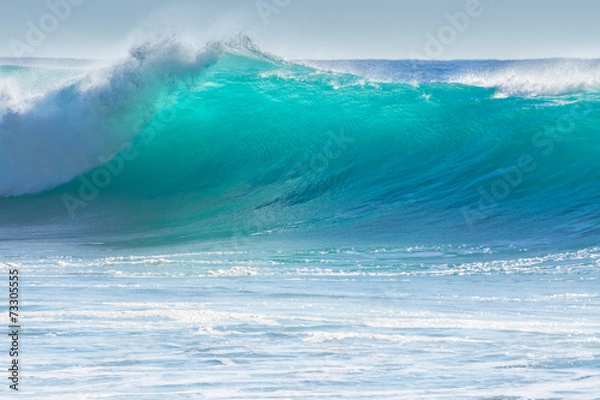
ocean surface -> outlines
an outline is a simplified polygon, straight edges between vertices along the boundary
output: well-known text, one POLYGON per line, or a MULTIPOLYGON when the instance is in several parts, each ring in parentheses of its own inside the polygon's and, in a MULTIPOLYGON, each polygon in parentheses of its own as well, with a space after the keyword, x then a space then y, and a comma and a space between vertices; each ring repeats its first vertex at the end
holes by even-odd
MULTIPOLYGON (((196 47, 167 41, 135 46, 127 57, 116 62, 80 60, 0 59, 0 269, 5 276, 5 309, 8 316, 8 270, 19 269, 21 396, 34 399, 243 399, 342 398, 371 399, 600 399, 600 61, 572 59, 516 61, 287 61, 258 50, 248 39, 196 47)), ((9 339, 1 342, 3 395, 8 395, 9 339)))

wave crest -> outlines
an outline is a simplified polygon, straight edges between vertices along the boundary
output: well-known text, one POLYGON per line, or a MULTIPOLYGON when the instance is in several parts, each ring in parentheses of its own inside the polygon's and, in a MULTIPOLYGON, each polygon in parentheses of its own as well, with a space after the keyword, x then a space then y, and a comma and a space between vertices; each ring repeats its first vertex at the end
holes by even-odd
MULTIPOLYGON (((151 117, 160 98, 174 90, 191 76, 198 74, 208 65, 215 62, 221 50, 216 46, 208 46, 200 52, 175 42, 164 41, 159 43, 148 43, 132 48, 129 57, 110 66, 101 68, 61 70, 60 76, 48 82, 44 92, 29 92, 11 82, 19 78, 19 73, 5 81, 0 90, 0 196, 14 196, 42 191, 64 183, 101 164, 116 154, 125 143, 133 139, 151 117)), ((24 68, 20 73, 22 81, 33 75, 48 74, 53 75, 53 71, 24 68)))
POLYGON ((593 60, 563 60, 518 61, 502 64, 496 68, 488 70, 463 72, 449 81, 474 86, 497 89, 497 97, 522 96, 530 97, 541 96, 552 96, 570 94, 585 91, 595 91, 600 90, 600 64, 593 60))

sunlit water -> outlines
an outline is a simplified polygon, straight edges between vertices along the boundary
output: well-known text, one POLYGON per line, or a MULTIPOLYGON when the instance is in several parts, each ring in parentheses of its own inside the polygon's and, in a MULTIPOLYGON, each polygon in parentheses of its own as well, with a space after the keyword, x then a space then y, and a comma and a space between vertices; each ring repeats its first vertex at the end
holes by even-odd
POLYGON ((547 255, 531 254, 525 249, 499 249, 458 247, 342 249, 270 252, 198 252, 140 255, 114 251, 107 257, 102 250, 71 249, 73 256, 56 255, 32 246, 39 255, 23 257, 7 251, 1 260, 3 269, 19 268, 21 279, 23 345, 21 392, 30 398, 133 399, 179 398, 473 398, 597 398, 600 385, 600 299, 598 287, 600 250, 596 248, 547 255))

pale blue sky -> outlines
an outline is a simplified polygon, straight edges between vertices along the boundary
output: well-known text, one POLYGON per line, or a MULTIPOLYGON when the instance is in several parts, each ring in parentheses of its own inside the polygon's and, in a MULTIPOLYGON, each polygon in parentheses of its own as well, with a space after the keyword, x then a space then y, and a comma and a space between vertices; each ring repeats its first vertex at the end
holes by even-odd
POLYGON ((244 31, 265 50, 290 59, 325 58, 374 58, 401 59, 418 56, 442 59, 472 58, 487 59, 491 58, 600 57, 600 47, 597 43, 600 36, 600 0, 478 0, 452 0, 117 0, 48 0, 52 3, 83 2, 68 9, 60 7, 54 12, 66 17, 63 21, 51 16, 47 0, 4 1, 0 9, 0 56, 57 57, 109 58, 124 52, 132 41, 161 32, 176 32, 199 43, 203 40, 225 38, 244 31), (31 32, 31 24, 37 29, 43 23, 49 33, 42 39, 31 32), (468 15, 471 10, 468 23, 459 17, 454 28, 446 15, 468 15), (439 43, 432 43, 429 32, 439 43))

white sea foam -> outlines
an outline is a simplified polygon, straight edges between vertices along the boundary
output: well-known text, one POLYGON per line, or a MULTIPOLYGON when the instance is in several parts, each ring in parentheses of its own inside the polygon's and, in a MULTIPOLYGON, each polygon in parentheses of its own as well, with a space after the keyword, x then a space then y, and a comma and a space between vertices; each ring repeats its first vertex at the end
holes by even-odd
POLYGON ((462 72, 451 78, 450 82, 497 89, 496 97, 559 95, 591 90, 600 90, 600 66, 597 61, 585 60, 566 60, 516 61, 511 63, 503 64, 496 68, 462 72))

